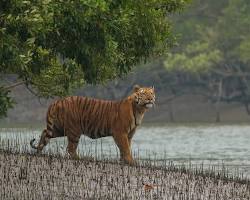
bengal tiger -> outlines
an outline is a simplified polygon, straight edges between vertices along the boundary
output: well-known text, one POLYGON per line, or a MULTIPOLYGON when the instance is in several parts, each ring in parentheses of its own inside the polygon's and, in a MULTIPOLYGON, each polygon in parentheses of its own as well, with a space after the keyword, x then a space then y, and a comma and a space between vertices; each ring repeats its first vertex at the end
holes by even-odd
POLYGON ((30 141, 30 146, 40 152, 46 146, 51 138, 66 136, 68 141, 67 150, 69 154, 72 158, 78 158, 76 151, 81 134, 83 134, 93 139, 109 136, 113 137, 115 142, 119 149, 120 153, 120 159, 126 163, 131 164, 134 162, 131 154, 131 140, 137 128, 141 123, 144 116, 145 112, 155 104, 155 93, 153 87, 142 87, 135 85, 131 95, 121 100, 115 101, 103 100, 86 97, 72 96, 57 100, 49 106, 46 119, 47 124, 47 128, 43 130, 40 140, 37 146, 34 145, 35 138, 30 141))

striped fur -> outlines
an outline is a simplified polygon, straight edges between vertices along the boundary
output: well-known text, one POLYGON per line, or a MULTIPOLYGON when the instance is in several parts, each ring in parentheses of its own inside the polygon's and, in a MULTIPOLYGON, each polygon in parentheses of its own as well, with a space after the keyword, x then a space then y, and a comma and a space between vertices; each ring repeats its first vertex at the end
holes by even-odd
POLYGON ((113 136, 115 142, 120 150, 121 159, 128 163, 132 163, 133 162, 131 154, 131 140, 137 127, 142 121, 145 111, 154 104, 155 99, 154 88, 142 88, 136 85, 132 94, 123 100, 117 101, 109 101, 85 97, 73 96, 58 100, 57 100, 49 106, 46 119, 47 127, 42 134, 38 146, 33 145, 34 139, 30 142, 31 146, 41 152, 44 146, 48 143, 50 138, 53 138, 65 136, 68 138, 68 144, 67 151, 73 158, 77 158, 76 150, 81 134, 83 134, 93 139, 109 136, 113 136))

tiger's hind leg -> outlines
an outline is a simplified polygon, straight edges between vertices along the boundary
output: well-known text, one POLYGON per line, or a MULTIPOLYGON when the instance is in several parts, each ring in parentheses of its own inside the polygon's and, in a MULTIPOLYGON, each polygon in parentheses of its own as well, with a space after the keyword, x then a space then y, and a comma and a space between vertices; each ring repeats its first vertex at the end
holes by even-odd
POLYGON ((74 159, 79 159, 79 157, 77 153, 77 147, 79 142, 80 136, 71 134, 68 133, 67 137, 68 141, 67 151, 71 158, 74 159))
POLYGON ((77 150, 78 142, 68 140, 67 152, 68 152, 71 158, 75 159, 79 159, 79 157, 76 151, 77 150))
POLYGON ((38 145, 36 146, 33 144, 35 140, 36 139, 32 139, 30 142, 31 147, 35 149, 37 149, 38 154, 39 153, 43 150, 44 146, 46 146, 49 142, 49 140, 53 137, 53 133, 47 129, 44 129, 40 138, 38 145))
POLYGON ((48 127, 46 128, 48 129, 44 129, 40 138, 38 145, 36 146, 33 144, 35 140, 36 139, 32 139, 30 142, 31 147, 38 150, 37 151, 39 154, 43 149, 49 142, 50 139, 53 138, 59 137, 63 136, 63 132, 61 132, 58 130, 54 128, 55 129, 52 129, 48 127))

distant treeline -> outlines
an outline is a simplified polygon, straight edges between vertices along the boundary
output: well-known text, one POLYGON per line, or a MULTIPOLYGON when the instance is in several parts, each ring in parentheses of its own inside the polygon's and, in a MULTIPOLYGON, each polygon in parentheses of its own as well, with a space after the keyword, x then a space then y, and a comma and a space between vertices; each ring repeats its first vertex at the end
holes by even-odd
POLYGON ((222 0, 218 1, 214 0, 207 1, 203 0, 195 0, 188 10, 173 18, 176 26, 176 32, 181 33, 180 37, 179 44, 168 57, 165 61, 165 67, 172 76, 166 82, 171 88, 173 95, 182 95, 188 93, 193 93, 202 95, 211 100, 216 105, 218 122, 220 120, 219 109, 221 102, 233 103, 237 102, 245 106, 247 112, 250 114, 248 106, 250 101, 250 22, 250 2, 247 0, 222 0))

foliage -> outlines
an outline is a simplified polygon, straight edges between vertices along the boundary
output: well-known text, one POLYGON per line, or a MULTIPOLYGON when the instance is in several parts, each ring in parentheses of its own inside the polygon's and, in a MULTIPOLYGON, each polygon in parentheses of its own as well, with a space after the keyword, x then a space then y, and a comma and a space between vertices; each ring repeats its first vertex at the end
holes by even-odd
POLYGON ((39 0, 35 1, 23 0, 1 0, 0 5, 0 73, 3 74, 13 73, 18 75, 20 79, 24 80, 26 84, 30 89, 35 90, 36 95, 41 96, 50 97, 55 95, 60 96, 68 94, 73 88, 86 83, 95 84, 124 75, 130 71, 132 67, 141 62, 163 55, 174 42, 174 37, 171 31, 171 25, 166 14, 177 11, 180 11, 189 0, 140 0, 136 1, 128 0, 121 1, 103 0, 96 1, 92 0, 79 0, 75 1, 67 0, 39 0))
POLYGON ((13 102, 9 95, 9 91, 4 89, 5 88, 0 87, 0 106, 1 104, 0 109, 0 117, 8 115, 7 114, 7 110, 10 108, 12 108, 13 102))
POLYGON ((198 42, 200 41, 196 41, 191 44, 187 45, 184 50, 184 54, 183 52, 176 54, 169 54, 168 61, 165 62, 165 66, 167 70, 180 70, 184 72, 187 71, 187 72, 200 73, 205 73, 215 66, 215 64, 221 62, 223 58, 222 55, 221 51, 217 49, 210 49, 209 44, 204 42, 204 43, 198 42))

